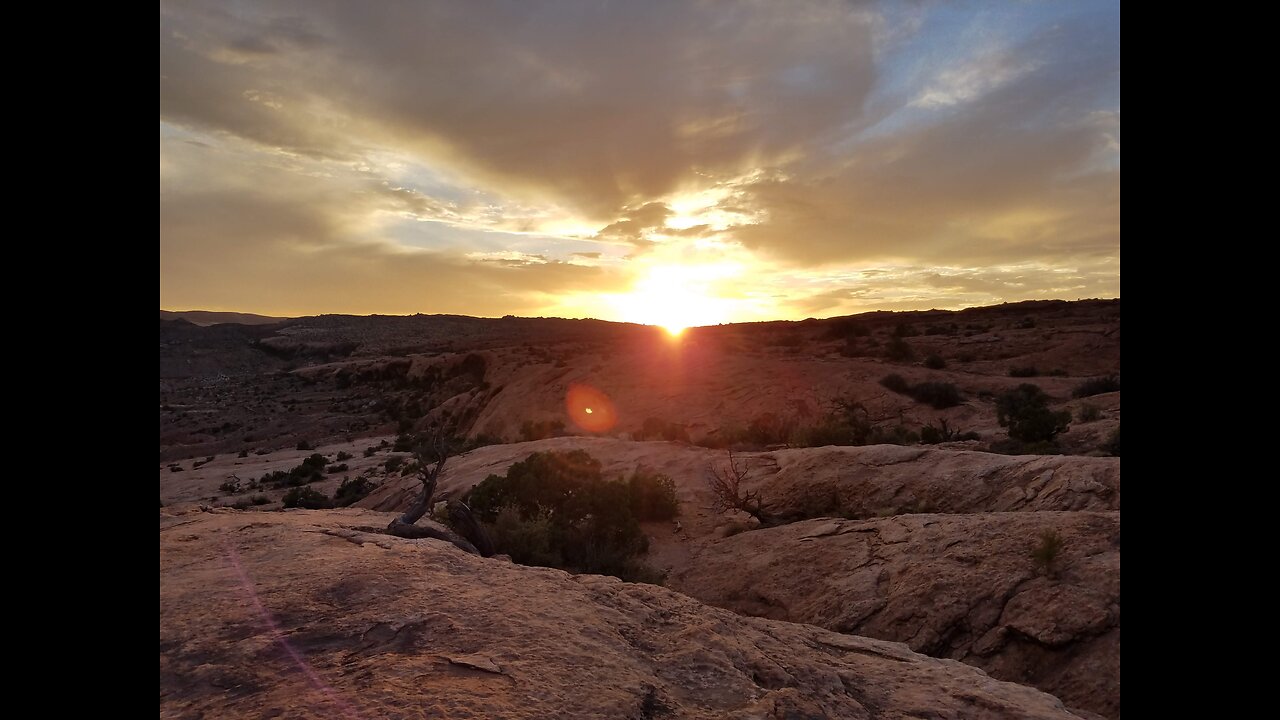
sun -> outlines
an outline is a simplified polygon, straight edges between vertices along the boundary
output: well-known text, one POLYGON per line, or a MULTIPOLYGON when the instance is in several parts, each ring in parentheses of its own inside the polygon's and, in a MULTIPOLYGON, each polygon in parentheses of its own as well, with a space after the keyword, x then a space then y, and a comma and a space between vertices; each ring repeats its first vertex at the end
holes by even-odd
POLYGON ((618 314, 623 320, 662 327, 673 337, 678 337, 686 328, 703 325, 711 325, 727 321, 730 311, 729 300, 714 296, 712 282, 718 273, 714 270, 695 266, 658 265, 650 268, 635 284, 630 293, 616 296, 614 300, 618 314))

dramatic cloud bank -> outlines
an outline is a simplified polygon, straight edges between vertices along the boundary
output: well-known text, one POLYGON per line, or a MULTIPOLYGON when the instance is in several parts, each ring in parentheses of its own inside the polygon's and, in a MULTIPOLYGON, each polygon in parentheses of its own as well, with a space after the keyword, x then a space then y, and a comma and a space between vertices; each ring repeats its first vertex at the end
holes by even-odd
POLYGON ((951 307, 1030 298, 1119 296, 1119 3, 745 2, 335 2, 162 2, 160 37, 161 306, 283 314, 431 312, 587 316, 644 321, 654 295, 676 297, 701 321, 823 316, 874 309, 951 307))

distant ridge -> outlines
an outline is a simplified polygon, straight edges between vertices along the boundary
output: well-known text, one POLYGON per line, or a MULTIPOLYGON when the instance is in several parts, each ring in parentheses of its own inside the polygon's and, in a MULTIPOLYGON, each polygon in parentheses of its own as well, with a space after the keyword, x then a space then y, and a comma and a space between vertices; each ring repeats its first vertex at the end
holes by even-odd
POLYGON ((160 310, 160 320, 183 320, 199 326, 208 326, 218 324, 231 323, 247 325, 261 325, 277 323, 292 318, 265 316, 247 313, 203 311, 170 311, 160 310))

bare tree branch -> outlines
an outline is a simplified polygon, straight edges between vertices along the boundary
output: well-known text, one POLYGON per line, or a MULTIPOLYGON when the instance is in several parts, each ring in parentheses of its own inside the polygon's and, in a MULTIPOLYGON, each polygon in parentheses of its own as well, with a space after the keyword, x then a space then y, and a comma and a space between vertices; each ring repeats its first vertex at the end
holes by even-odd
POLYGON ((753 517, 763 526, 777 525, 777 519, 767 511, 762 494, 757 490, 748 490, 743 487, 743 482, 749 473, 745 465, 740 470, 731 450, 728 450, 728 467, 709 466, 708 485, 715 498, 713 506, 716 512, 722 513, 735 510, 745 512, 753 517))

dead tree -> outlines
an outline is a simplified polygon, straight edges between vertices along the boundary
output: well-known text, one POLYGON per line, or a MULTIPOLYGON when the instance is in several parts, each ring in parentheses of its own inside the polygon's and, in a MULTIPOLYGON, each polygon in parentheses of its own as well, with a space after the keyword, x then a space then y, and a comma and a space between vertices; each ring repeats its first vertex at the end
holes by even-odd
POLYGON ((749 472, 746 467, 739 468, 731 450, 728 450, 728 468, 709 465, 707 482, 715 498, 713 507, 716 512, 724 513, 733 510, 744 512, 756 519, 763 528, 778 524, 778 519, 766 510, 765 504, 761 492, 744 489, 743 482, 749 472))
POLYGON ((387 532, 392 535, 409 539, 433 538, 447 541, 469 553, 488 557, 494 553, 492 544, 482 526, 472 518, 469 508, 465 504, 459 503, 463 509, 455 514, 451 509, 450 516, 455 527, 459 528, 459 532, 435 523, 423 526, 415 525, 432 506, 440 474, 450 453, 450 443, 443 431, 437 429, 431 433, 415 451, 418 475, 423 487, 412 506, 388 525, 387 532))

